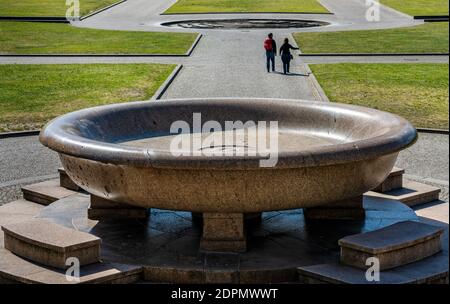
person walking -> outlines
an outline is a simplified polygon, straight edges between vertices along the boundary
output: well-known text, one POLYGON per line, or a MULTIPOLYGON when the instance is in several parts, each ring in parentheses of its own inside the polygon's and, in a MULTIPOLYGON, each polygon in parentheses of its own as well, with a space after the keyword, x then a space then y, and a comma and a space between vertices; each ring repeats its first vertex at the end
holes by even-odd
POLYGON ((275 59, 277 48, 275 40, 273 38, 273 34, 269 33, 267 38, 265 39, 264 43, 264 47, 266 51, 266 60, 267 72, 270 72, 270 63, 271 63, 273 73, 275 70, 275 59))
POLYGON ((290 44, 289 43, 289 39, 287 38, 284 39, 284 44, 282 45, 280 49, 280 53, 283 64, 283 70, 284 74, 290 73, 290 62, 293 58, 292 53, 291 55, 290 50, 298 50, 299 48, 294 47, 290 44))

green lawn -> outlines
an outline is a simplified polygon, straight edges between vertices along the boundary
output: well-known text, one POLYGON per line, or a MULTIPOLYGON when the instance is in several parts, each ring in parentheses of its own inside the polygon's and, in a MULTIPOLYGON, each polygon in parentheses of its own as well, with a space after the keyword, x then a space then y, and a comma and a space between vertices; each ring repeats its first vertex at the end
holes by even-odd
POLYGON ((385 5, 412 16, 435 15, 449 15, 449 0, 381 0, 380 2, 385 5))
POLYGON ((449 129, 449 86, 449 79, 448 64, 318 64, 311 65, 311 69, 331 101, 365 106, 395 113, 409 120, 418 127, 449 129))
MULTIPOLYGON (((45 16, 56 17, 65 17, 68 6, 66 4, 66 0, 0 0, 0 16, 28 17, 41 17, 45 16)), ((83 16, 99 9, 110 5, 119 1, 120 0, 79 0, 80 4, 80 15, 83 16)))
POLYGON ((323 7, 317 0, 179 0, 164 13, 196 13, 219 12, 235 12, 239 13, 244 12, 287 12, 298 13, 302 12, 319 13, 328 13, 328 10, 323 7))
POLYGON ((156 91, 174 69, 175 65, 147 64, 75 64, 71 65, 0 65, 0 124, 0 131, 27 130, 40 128, 51 119, 62 114, 79 109, 89 107, 106 104, 150 99, 156 91))
POLYGON ((449 53, 449 22, 440 22, 438 23, 427 23, 422 25, 411 27, 395 29, 360 31, 352 31, 309 33, 295 33, 294 37, 296 41, 303 53, 431 53, 449 53))
POLYGON ((191 46, 198 34, 190 33, 171 33, 116 31, 79 28, 67 24, 49 23, 7 22, 0 22, 0 54, 53 54, 57 53, 66 54, 178 54, 184 54, 191 46))

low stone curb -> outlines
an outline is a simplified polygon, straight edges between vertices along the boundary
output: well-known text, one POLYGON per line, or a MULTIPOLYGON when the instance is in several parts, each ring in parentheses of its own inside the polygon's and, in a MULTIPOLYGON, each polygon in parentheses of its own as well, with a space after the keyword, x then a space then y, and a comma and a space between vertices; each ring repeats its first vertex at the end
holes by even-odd
POLYGON ((181 70, 183 66, 182 64, 179 65, 176 66, 176 67, 165 81, 155 93, 151 99, 150 100, 160 100, 167 90, 181 70))
POLYGON ((442 129, 424 128, 416 128, 416 129, 418 132, 427 133, 441 134, 445 135, 449 135, 449 130, 447 129, 442 129))
POLYGON ((37 22, 58 23, 71 23, 64 17, 54 17, 46 16, 40 17, 42 16, 35 17, 27 16, 23 17, 5 16, 0 16, 0 21, 12 21, 33 22, 37 22))
POLYGON ((416 20, 423 20, 426 22, 437 22, 441 21, 442 22, 449 21, 449 15, 420 15, 418 16, 417 16, 412 17, 416 20))
POLYGON ((332 57, 336 56, 337 57, 355 57, 380 56, 447 56, 450 54, 448 53, 311 53, 302 53, 298 55, 301 57, 323 57, 327 56, 332 57))
MULTIPOLYGON (((309 84, 312 89, 313 95, 318 98, 318 102, 319 101, 329 102, 330 101, 317 79, 310 68, 308 64, 304 63, 303 64, 305 72, 307 75, 307 80, 309 84)), ((293 42, 294 46, 298 47, 297 43, 296 43, 291 34, 291 38, 293 42)))
POLYGON ((199 34, 191 46, 186 53, 182 54, 0 54, 0 57, 89 57, 93 58, 98 57, 189 57, 192 53, 199 42, 203 34, 199 34))
POLYGON ((40 131, 41 130, 27 130, 29 131, 24 131, 8 132, 4 132, 0 133, 0 139, 16 137, 35 136, 39 135, 40 131))
POLYGON ((318 97, 319 97, 320 101, 329 102, 331 102, 330 101, 320 84, 315 76, 309 67, 309 65, 304 63, 306 72, 308 74, 308 78, 313 88, 317 93, 318 97))
POLYGON ((188 56, 190 56, 191 55, 198 44, 200 40, 203 36, 202 34, 198 34, 197 38, 195 40, 188 51, 187 51, 185 55, 188 56))
MULTIPOLYGON (((66 17, 62 17, 40 16, 35 17, 27 16, 21 17, 9 16, 0 16, 0 20, 22 21, 35 22, 51 22, 66 23, 70 23, 70 22, 66 17)), ((97 10, 79 18, 79 22, 85 19, 93 16, 104 11, 122 3, 128 0, 122 0, 105 7, 97 10)))
POLYGON ((312 15, 334 15, 334 13, 328 12, 319 13, 317 12, 192 12, 190 13, 162 13, 159 15, 166 16, 188 15, 234 15, 232 14, 239 15, 243 15, 247 14, 258 15, 258 14, 263 15, 275 14, 286 15, 307 15, 305 14, 312 15))

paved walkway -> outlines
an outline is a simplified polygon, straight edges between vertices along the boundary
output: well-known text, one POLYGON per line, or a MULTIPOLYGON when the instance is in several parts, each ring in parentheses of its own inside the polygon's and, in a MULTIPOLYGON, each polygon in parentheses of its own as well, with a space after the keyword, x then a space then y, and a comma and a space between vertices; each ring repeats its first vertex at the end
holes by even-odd
MULTIPOLYGON (((98 63, 170 63, 183 64, 184 67, 162 98, 217 97, 266 97, 320 100, 313 81, 307 73, 306 63, 365 62, 448 62, 448 56, 395 56, 312 57, 296 57, 291 70, 293 74, 287 77, 278 73, 266 73, 264 65, 264 52, 262 48, 262 41, 269 30, 194 30, 203 34, 199 44, 190 57, 53 57, 0 57, 0 64, 18 63, 25 64, 98 63)), ((177 0, 128 0, 128 1, 73 25, 83 27, 123 30, 156 31, 193 31, 193 30, 162 27, 160 23, 166 21, 193 19, 269 18, 282 19, 296 18, 319 20, 329 22, 330 26, 305 29, 294 29, 272 30, 279 44, 284 37, 291 37, 291 31, 330 31, 391 28, 416 25, 422 23, 393 10, 382 7, 380 22, 366 22, 365 17, 365 0, 320 0, 320 2, 335 14, 323 15, 274 14, 235 14, 177 15, 165 16, 160 14, 177 0)), ((0 139, 0 204, 7 202, 20 195, 20 185, 54 177, 59 164, 56 154, 46 149, 39 144, 36 136, 18 138, 0 139)), ((418 143, 412 148, 401 154, 398 165, 406 168, 406 172, 422 179, 431 178, 448 182, 448 135, 425 134, 421 136, 418 143)), ((279 56, 277 70, 281 70, 279 56)))
MULTIPOLYGON (((166 56, 150 57, 125 57, 121 56, 77 57, 62 57, 56 56, 42 57, 36 56, 24 57, 18 56, 4 57, 0 57, 0 64, 79 64, 102 63, 150 63, 173 64, 195 64, 195 61, 202 61, 195 59, 202 58, 195 56, 198 52, 194 52, 193 56, 189 57, 170 57, 166 56)), ((311 56, 303 55, 295 58, 296 62, 302 62, 306 64, 329 63, 445 63, 449 64, 449 55, 379 55, 353 56, 349 55, 335 56, 311 56)), ((258 60, 258 68, 261 69, 261 56, 255 56, 258 60)), ((260 43, 256 46, 260 47, 260 43)), ((258 52, 262 51, 259 48, 258 52)))
MULTIPOLYGON (((208 34, 203 37, 198 47, 186 62, 184 68, 167 91, 163 98, 215 97, 258 97, 291 98, 319 100, 318 94, 314 92, 314 87, 306 71, 306 67, 298 59, 293 61, 292 74, 288 76, 281 74, 280 57, 276 57, 278 73, 267 73, 265 66, 265 56, 261 44, 267 33, 259 31, 251 34, 237 31, 221 31, 214 35, 208 34), (195 85, 192 84, 195 79, 195 85)), ((283 33, 275 36, 279 41, 290 34, 283 33)))

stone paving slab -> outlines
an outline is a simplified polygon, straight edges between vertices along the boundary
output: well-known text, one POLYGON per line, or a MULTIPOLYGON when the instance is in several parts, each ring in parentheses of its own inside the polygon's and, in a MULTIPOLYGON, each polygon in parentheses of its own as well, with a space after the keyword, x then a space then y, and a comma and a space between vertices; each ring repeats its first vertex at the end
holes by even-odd
POLYGON ((72 195, 77 194, 77 192, 61 187, 59 178, 28 185, 22 187, 23 197, 27 200, 35 202, 40 204, 47 205, 58 200, 72 195))
POLYGON ((365 275, 367 271, 356 268, 336 263, 332 264, 322 264, 306 267, 302 267, 298 269, 300 278, 299 281, 303 283, 310 284, 324 283, 331 284, 425 284, 423 283, 432 284, 438 283, 443 284, 448 284, 448 263, 446 271, 445 260, 448 260, 448 256, 441 254, 440 255, 431 257, 426 260, 402 267, 402 269, 396 268, 391 270, 383 271, 380 276, 380 281, 367 281, 365 275))
MULTIPOLYGON (((43 205, 38 204, 22 199, 20 199, 6 204, 0 208, 0 215, 3 214, 8 214, 23 215, 34 216, 40 212, 44 207, 43 205)), ((2 223, 0 223, 1 227, 2 223)))
POLYGON ((450 207, 448 202, 435 201, 424 205, 419 208, 420 209, 415 209, 416 214, 421 217, 430 218, 442 222, 449 224, 449 211, 450 207))

